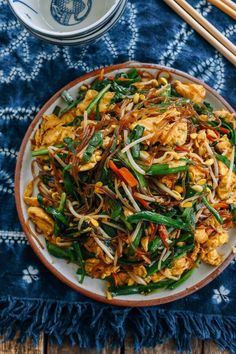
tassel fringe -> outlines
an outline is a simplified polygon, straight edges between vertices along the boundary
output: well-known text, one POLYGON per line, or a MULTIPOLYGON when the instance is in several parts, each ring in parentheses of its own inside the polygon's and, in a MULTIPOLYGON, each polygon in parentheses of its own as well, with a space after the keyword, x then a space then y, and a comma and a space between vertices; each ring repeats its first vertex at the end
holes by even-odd
POLYGON ((132 333, 134 350, 138 351, 143 347, 152 347, 174 338, 177 351, 191 352, 191 338, 196 337, 202 340, 214 340, 221 350, 228 349, 231 353, 236 354, 236 316, 224 317, 213 315, 206 315, 175 311, 168 311, 159 307, 141 308, 127 308, 113 307, 90 302, 76 303, 35 299, 19 299, 11 297, 7 297, 0 300, 0 334, 7 340, 13 339, 17 334, 19 342, 24 342, 27 337, 31 337, 36 345, 41 331, 49 335, 51 339, 61 345, 65 338, 69 338, 72 345, 78 344, 82 348, 95 348, 100 351, 112 339, 113 346, 122 346, 127 333, 132 333))

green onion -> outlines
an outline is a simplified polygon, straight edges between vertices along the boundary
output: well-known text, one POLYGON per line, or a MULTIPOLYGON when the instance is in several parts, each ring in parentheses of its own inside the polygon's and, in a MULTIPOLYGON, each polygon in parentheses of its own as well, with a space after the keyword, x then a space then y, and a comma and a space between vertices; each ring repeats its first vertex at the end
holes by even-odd
POLYGON ((154 223, 161 224, 168 226, 172 226, 176 228, 177 229, 182 229, 189 230, 189 225, 180 220, 175 220, 170 217, 155 213, 156 212, 146 211, 141 211, 143 212, 138 212, 132 215, 127 218, 127 221, 131 223, 136 223, 142 220, 149 221, 154 223))
POLYGON ((68 91, 64 90, 61 94, 61 98, 69 105, 73 103, 74 101, 74 100, 71 95, 70 95, 68 91))
POLYGON ((56 105, 52 113, 53 114, 57 116, 59 116, 60 110, 61 112, 61 107, 57 105, 56 105))
POLYGON ((202 199, 203 202, 208 209, 213 215, 220 224, 222 225, 224 222, 220 215, 219 214, 216 210, 216 209, 213 208, 211 204, 210 204, 205 196, 203 196, 202 199))
POLYGON ((102 145, 103 140, 103 136, 101 132, 99 131, 100 132, 96 132, 91 139, 83 155, 83 160, 86 162, 90 161, 91 158, 93 154, 96 149, 97 148, 102 145))
POLYGON ((231 137, 230 139, 233 145, 236 145, 236 132, 234 128, 228 123, 227 123, 224 121, 222 121, 222 127, 224 127, 228 129, 229 131, 230 129, 230 133, 231 137))
POLYGON ((45 209, 48 214, 52 215, 55 221, 60 222, 66 226, 69 226, 69 222, 65 216, 58 210, 50 206, 49 206, 45 209))
POLYGON ((86 109, 88 116, 89 116, 95 106, 98 102, 110 88, 111 86, 111 84, 109 84, 105 86, 95 97, 90 103, 86 109))

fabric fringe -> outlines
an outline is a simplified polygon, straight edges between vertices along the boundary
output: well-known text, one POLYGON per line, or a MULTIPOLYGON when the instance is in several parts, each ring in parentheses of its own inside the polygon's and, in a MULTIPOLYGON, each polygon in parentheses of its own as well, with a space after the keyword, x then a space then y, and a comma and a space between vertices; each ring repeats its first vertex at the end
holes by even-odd
POLYGON ((191 352, 191 340, 193 336, 204 340, 213 339, 222 350, 226 349, 235 354, 236 350, 236 316, 226 317, 214 315, 207 315, 178 311, 168 311, 160 307, 138 308, 122 308, 98 304, 94 302, 72 303, 57 301, 34 299, 21 299, 10 297, 0 299, 0 333, 6 341, 12 339, 17 335, 19 341, 24 342, 27 337, 31 337, 36 345, 41 331, 49 335, 51 339, 61 345, 65 338, 69 338, 72 345, 78 344, 82 348, 94 347, 99 351, 108 343, 117 346, 121 346, 127 333, 132 333, 134 349, 138 351, 143 347, 153 347, 170 339, 175 339, 177 351, 191 352))

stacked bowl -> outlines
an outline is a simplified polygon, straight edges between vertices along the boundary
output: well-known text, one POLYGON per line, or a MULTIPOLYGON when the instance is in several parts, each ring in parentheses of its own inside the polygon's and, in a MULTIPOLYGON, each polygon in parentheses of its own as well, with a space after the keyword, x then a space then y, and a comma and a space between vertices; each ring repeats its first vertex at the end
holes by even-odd
POLYGON ((100 37, 112 27, 118 21, 124 10, 127 0, 8 0, 10 6, 15 15, 30 32, 39 38, 54 44, 71 45, 76 45, 83 44, 96 39, 100 37))

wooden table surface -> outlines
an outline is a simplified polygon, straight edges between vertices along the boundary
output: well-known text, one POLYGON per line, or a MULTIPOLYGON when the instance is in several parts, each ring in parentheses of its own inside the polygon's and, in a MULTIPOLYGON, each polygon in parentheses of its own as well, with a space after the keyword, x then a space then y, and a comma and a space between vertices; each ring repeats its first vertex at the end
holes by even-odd
MULTIPOLYGON (((48 336, 42 334, 39 343, 35 348, 32 344, 32 340, 28 339, 25 344, 18 344, 17 341, 13 341, 3 342, 0 337, 0 354, 100 354, 94 349, 82 349, 77 346, 71 347, 69 343, 65 343, 61 346, 51 344, 48 336)), ((193 339, 192 344, 193 349, 192 354, 218 354, 222 353, 212 341, 204 342, 197 339, 193 339)), ((165 344, 160 345, 154 348, 145 348, 140 351, 139 354, 177 354, 173 341, 170 341, 165 344)), ((99 353, 101 354, 135 354, 135 353, 132 347, 132 343, 130 339, 127 339, 124 344, 123 348, 112 349, 111 344, 106 348, 99 353)), ((229 351, 224 351, 223 354, 229 354, 229 351)))

